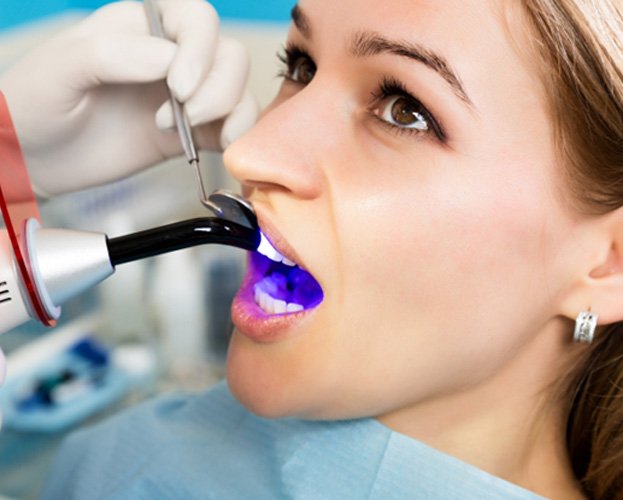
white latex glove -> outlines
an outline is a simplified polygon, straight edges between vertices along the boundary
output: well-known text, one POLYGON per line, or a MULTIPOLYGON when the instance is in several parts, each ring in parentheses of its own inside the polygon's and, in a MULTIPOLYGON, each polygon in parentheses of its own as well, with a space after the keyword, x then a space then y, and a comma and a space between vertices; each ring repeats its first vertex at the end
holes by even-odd
POLYGON ((103 7, 78 24, 34 49, 0 77, 0 89, 6 96, 34 186, 40 194, 53 195, 115 180, 181 153, 182 149, 176 132, 164 81, 165 77, 177 99, 185 103, 198 148, 220 150, 248 129, 257 118, 258 110, 256 102, 246 89, 249 62, 246 50, 238 41, 219 37, 219 21, 215 10, 203 0, 159 0, 165 33, 173 42, 150 36, 143 3, 129 1, 117 2, 103 7))

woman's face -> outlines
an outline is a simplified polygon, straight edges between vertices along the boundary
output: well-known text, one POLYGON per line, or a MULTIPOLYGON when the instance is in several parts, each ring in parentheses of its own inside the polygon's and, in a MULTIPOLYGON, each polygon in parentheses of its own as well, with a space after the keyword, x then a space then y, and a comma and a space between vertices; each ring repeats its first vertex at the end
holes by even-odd
POLYGON ((552 322, 572 259, 566 252, 578 222, 566 205, 562 178, 554 154, 543 89, 527 56, 522 15, 493 1, 471 0, 300 0, 288 37, 284 79, 280 92, 254 129, 226 151, 225 162, 256 208, 262 230, 281 253, 309 272, 322 287, 322 302, 315 307, 319 294, 297 293, 294 277, 263 277, 268 266, 253 260, 247 279, 233 306, 234 331, 228 359, 228 379, 234 394, 252 410, 267 416, 294 415, 313 418, 342 418, 384 414, 443 397, 457 395, 495 379, 513 367, 531 362, 524 353, 533 352, 552 322), (263 310, 254 300, 255 289, 287 303, 306 303, 304 312, 274 313, 269 299, 263 310))

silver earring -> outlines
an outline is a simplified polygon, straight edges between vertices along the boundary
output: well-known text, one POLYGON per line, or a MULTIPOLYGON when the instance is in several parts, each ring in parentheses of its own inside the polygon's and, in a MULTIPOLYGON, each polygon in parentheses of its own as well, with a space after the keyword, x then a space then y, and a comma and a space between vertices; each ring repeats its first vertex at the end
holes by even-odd
POLYGON ((574 341, 580 343, 592 343, 597 324, 598 315, 589 311, 581 311, 576 318, 574 334, 574 341))

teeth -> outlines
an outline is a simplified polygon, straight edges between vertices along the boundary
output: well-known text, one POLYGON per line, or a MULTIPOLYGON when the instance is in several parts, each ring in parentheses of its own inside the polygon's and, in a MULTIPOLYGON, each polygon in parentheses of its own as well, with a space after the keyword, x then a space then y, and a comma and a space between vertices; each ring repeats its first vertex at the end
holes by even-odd
POLYGON ((282 300, 274 300, 273 305, 273 309, 275 314, 282 314, 286 312, 287 306, 286 302, 282 300))
POLYGON ((298 312, 304 310, 304 308, 301 304, 293 303, 287 303, 286 308, 286 312, 291 313, 298 312))
POLYGON ((264 235, 265 234, 261 233, 261 241, 257 251, 268 258, 276 262, 281 262, 286 265, 292 267, 296 265, 294 262, 288 259, 282 255, 275 249, 264 235))
POLYGON ((286 303, 285 301, 273 298, 267 293, 261 290, 256 286, 254 290, 255 294, 255 302, 260 306, 262 310, 268 314, 276 314, 293 313, 303 311, 304 307, 300 304, 294 303, 286 303))

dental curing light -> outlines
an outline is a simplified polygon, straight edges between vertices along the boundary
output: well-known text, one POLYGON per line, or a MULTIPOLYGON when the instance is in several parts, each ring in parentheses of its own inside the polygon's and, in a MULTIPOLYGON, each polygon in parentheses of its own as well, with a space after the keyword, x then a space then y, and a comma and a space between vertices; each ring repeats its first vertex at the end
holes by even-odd
POLYGON ((31 319, 37 320, 47 326, 54 326, 61 313, 61 305, 69 299, 90 288, 113 274, 117 265, 202 244, 221 244, 255 251, 260 244, 260 234, 253 208, 244 198, 224 190, 215 191, 210 197, 215 216, 191 219, 115 238, 100 233, 42 227, 37 203, 4 97, 0 92, 0 208, 5 227, 0 230, 0 333, 7 331, 31 319))
POLYGON ((63 303, 97 284, 113 274, 117 265, 203 244, 222 244, 248 250, 256 250, 260 241, 260 233, 256 225, 244 225, 221 217, 203 217, 178 222, 114 238, 108 238, 105 234, 65 229, 45 228, 34 218, 26 219, 23 237, 26 248, 24 260, 28 265, 33 286, 46 316, 42 318, 33 306, 30 292, 18 268, 15 249, 11 246, 7 231, 0 231, 0 332, 6 331, 32 318, 50 326, 46 318, 58 320, 63 303))

